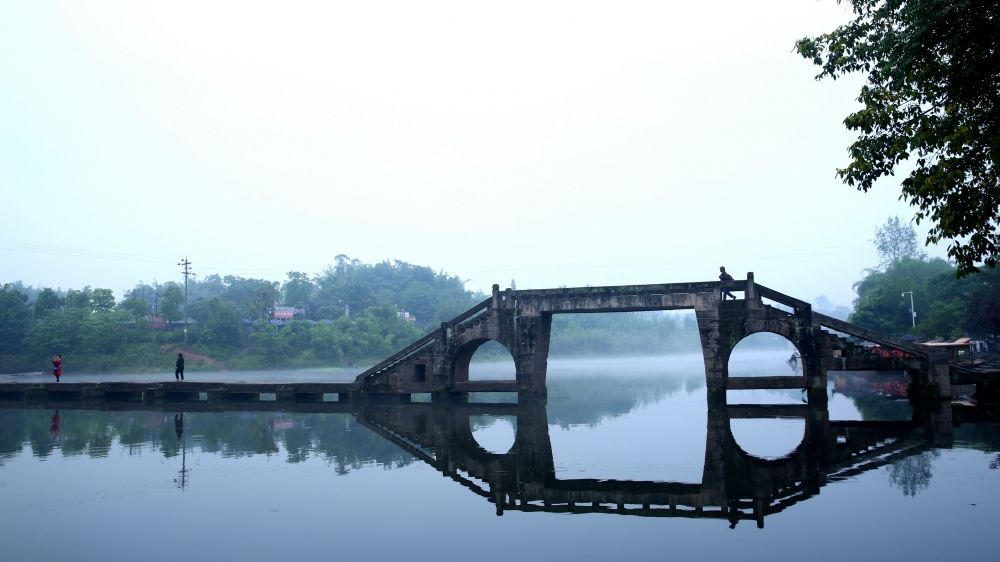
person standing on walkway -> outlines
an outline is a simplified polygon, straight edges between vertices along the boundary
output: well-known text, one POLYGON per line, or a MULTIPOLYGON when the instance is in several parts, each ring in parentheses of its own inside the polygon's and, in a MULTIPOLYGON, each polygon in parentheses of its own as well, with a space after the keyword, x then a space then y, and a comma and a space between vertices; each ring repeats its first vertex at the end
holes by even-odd
MULTIPOLYGON (((727 273, 724 266, 720 266, 719 270, 720 270, 719 278, 722 283, 732 282, 734 279, 731 275, 727 273)), ((727 297, 734 300, 737 298, 732 293, 724 289, 723 295, 722 296, 725 301, 727 297)))
POLYGON ((62 373, 62 362, 61 355, 57 354, 51 359, 52 367, 52 374, 56 377, 56 382, 60 382, 60 378, 62 373))
POLYGON ((182 381, 184 380, 184 357, 182 353, 178 353, 175 365, 175 380, 182 381))

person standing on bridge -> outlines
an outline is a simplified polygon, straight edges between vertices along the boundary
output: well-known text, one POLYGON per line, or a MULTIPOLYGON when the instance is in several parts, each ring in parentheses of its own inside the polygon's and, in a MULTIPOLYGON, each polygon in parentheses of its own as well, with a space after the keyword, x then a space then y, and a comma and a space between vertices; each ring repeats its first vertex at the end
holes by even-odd
MULTIPOLYGON (((724 266, 720 266, 719 270, 720 270, 719 278, 722 283, 732 282, 734 279, 731 275, 727 273, 724 266)), ((723 293, 722 297, 725 301, 727 297, 734 300, 737 298, 732 293, 727 290, 723 289, 723 293)))
POLYGON ((183 354, 179 352, 176 360, 175 367, 175 380, 180 381, 184 381, 184 358, 183 354))

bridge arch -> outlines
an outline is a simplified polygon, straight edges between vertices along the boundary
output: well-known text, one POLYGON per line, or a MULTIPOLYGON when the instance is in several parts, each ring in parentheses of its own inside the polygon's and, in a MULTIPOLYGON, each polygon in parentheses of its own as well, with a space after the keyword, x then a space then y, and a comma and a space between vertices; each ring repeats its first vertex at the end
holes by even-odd
POLYGON ((806 362, 800 359, 809 353, 797 327, 790 322, 772 319, 754 319, 735 325, 728 339, 731 344, 719 346, 720 357, 724 370, 724 376, 727 380, 730 375, 730 364, 733 352, 741 342, 756 334, 772 334, 780 336, 791 344, 800 358, 799 364, 802 369, 801 376, 808 376, 806 362))
POLYGON ((474 354, 484 345, 495 342, 507 351, 510 361, 514 364, 514 356, 509 346, 499 340, 486 337, 477 337, 469 339, 460 345, 455 351, 450 361, 451 365, 451 380, 454 382, 469 382, 470 367, 474 354))
MULTIPOLYGON (((748 355, 767 350, 776 352, 774 356, 768 355, 765 362, 761 364, 761 358, 755 358, 754 362, 758 364, 758 368, 753 370, 765 369, 767 375, 771 376, 781 374, 792 375, 784 370, 786 365, 796 371, 795 376, 804 375, 804 367, 801 360, 804 351, 792 340, 781 334, 765 330, 748 334, 733 345, 725 359, 727 376, 731 376, 735 371, 746 370, 745 360, 748 355), (799 358, 797 365, 791 365, 787 356, 780 356, 781 351, 771 337, 770 343, 765 336, 776 336, 791 347, 794 355, 799 358)), ((744 373, 737 373, 737 376, 754 376, 744 373)))

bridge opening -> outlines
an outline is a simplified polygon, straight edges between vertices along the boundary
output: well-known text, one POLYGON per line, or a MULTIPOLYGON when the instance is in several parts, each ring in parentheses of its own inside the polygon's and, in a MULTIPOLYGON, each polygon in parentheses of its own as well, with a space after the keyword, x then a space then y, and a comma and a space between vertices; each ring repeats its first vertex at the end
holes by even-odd
POLYGON ((548 355, 553 358, 582 357, 653 356, 683 353, 701 353, 700 339, 694 310, 673 310, 668 311, 615 312, 595 313, 565 313, 553 315, 548 355))
POLYGON ((482 449, 488 452, 502 455, 508 453, 514 445, 516 435, 517 421, 516 416, 482 415, 469 416, 470 428, 473 438, 482 449))
POLYGON ((791 341, 779 334, 767 332, 760 332, 749 335, 738 342, 731 352, 727 365, 729 384, 733 387, 738 385, 742 388, 731 388, 727 392, 727 402, 731 404, 790 404, 801 403, 804 399, 803 391, 805 383, 801 354, 791 341))
POLYGON ((642 480, 665 482, 701 483, 704 470, 707 416, 704 360, 694 310, 553 314, 547 371, 548 415, 557 479, 642 480))
MULTIPOLYGON (((514 381, 516 377, 516 370, 513 358, 509 350, 499 342, 488 340, 483 342, 476 347, 468 364, 467 369, 468 375, 466 380, 473 381, 514 381)), ((456 380, 461 380, 460 375, 461 364, 456 364, 456 380)))
POLYGON ((782 335, 768 332, 760 332, 749 335, 738 342, 731 352, 728 363, 728 372, 730 377, 796 376, 803 373, 800 353, 794 344, 782 335))

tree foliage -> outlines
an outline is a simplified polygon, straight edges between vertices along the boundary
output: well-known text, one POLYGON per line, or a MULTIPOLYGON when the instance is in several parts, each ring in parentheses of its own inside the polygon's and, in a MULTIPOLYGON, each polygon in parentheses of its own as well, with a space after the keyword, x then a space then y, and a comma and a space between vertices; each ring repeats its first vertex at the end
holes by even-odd
POLYGON ((179 284, 175 283, 169 283, 164 286, 163 294, 159 296, 159 301, 158 310, 160 315, 168 321, 178 321, 183 320, 184 294, 179 284))
POLYGON ((888 219, 885 224, 877 229, 873 241, 880 258, 880 266, 883 270, 905 258, 914 259, 924 259, 924 254, 918 249, 915 229, 909 225, 904 225, 897 215, 888 219))
POLYGON ((39 319, 44 317, 48 312, 61 308, 63 302, 61 297, 51 288, 44 288, 39 294, 33 305, 35 317, 39 319))
POLYGON ((868 75, 857 99, 864 106, 844 119, 846 127, 859 135, 849 149, 850 163, 837 174, 848 184, 867 192, 880 177, 892 175, 903 161, 913 168, 902 182, 902 199, 917 207, 916 221, 930 220, 927 244, 948 241, 948 255, 956 261, 959 276, 978 271, 977 263, 995 268, 1000 247, 1000 186, 997 167, 1000 153, 1000 3, 995 0, 851 0, 854 20, 824 35, 800 39, 796 51, 822 68, 816 79, 835 78, 858 71, 868 75))
POLYGON ((0 354, 13 352, 18 349, 30 326, 30 309, 27 303, 28 297, 15 289, 9 284, 5 284, 0 290, 0 354))
POLYGON ((928 337, 956 337, 965 334, 980 336, 1000 333, 1000 270, 987 270, 978 275, 962 278, 956 277, 954 266, 941 259, 923 260, 906 257, 899 260, 882 271, 872 270, 854 286, 858 296, 849 321, 886 334, 911 334, 928 337), (916 327, 912 327, 909 292, 913 291, 913 301, 916 314, 916 327))

